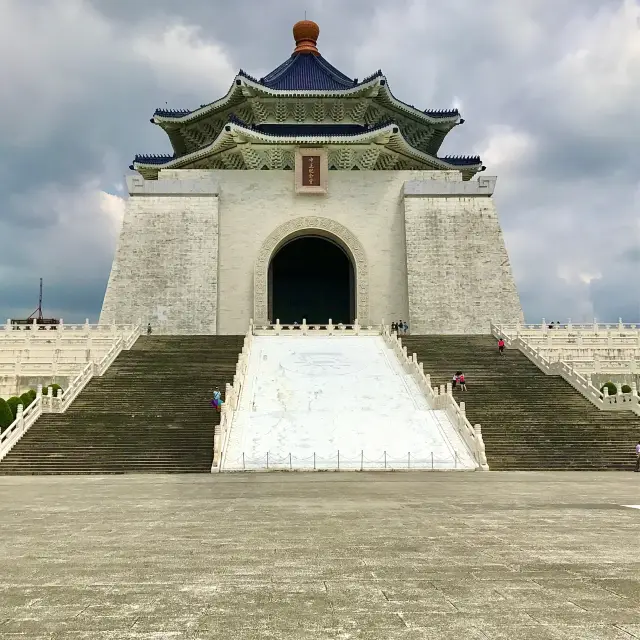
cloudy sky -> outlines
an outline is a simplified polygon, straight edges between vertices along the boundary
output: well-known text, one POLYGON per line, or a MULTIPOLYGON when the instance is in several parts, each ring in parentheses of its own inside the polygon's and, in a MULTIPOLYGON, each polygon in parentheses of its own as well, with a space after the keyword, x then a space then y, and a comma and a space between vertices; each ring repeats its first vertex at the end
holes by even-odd
POLYGON ((259 77, 286 59, 292 51, 291 25, 306 14, 321 25, 319 47, 324 56, 348 75, 361 78, 381 68, 398 98, 426 109, 458 106, 467 122, 446 140, 442 153, 481 154, 489 174, 498 174, 496 199, 527 321, 589 319, 640 321, 640 2, 631 0, 285 0, 0 0, 0 318, 29 315, 37 305, 38 278, 45 278, 45 313, 73 321, 98 318, 124 208, 123 176, 135 153, 171 151, 163 132, 148 121, 156 107, 193 108, 224 95, 239 67, 259 77))

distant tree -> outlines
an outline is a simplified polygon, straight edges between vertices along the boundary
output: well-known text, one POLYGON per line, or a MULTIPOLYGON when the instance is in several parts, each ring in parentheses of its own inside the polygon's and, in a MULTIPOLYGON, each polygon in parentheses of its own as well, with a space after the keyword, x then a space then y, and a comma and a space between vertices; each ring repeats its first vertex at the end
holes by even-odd
POLYGON ((632 389, 630 385, 625 384, 621 386, 621 391, 623 394, 627 394, 632 392, 632 389))

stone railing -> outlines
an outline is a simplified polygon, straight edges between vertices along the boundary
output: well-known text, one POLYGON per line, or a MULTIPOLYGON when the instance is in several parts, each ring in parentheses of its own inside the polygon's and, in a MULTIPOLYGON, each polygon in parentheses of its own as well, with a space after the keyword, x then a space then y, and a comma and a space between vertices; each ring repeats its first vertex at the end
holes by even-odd
POLYGON ((565 324, 549 326, 544 319, 541 325, 512 324, 491 324, 502 337, 520 338, 532 346, 539 346, 548 349, 556 349, 625 350, 640 351, 640 324, 625 324, 620 320, 618 324, 603 324, 595 322, 588 324, 575 324, 570 321, 565 324))
POLYGON ((93 334, 100 335, 116 334, 125 331, 130 331, 137 325, 131 324, 127 325, 105 324, 91 324, 87 318, 83 324, 65 324, 61 318, 58 324, 50 325, 37 325, 35 318, 30 325, 13 325, 10 319, 4 325, 0 325, 0 341, 6 337, 12 337, 19 335, 25 338, 30 337, 51 339, 54 333, 62 333, 65 337, 70 336, 70 332, 77 334, 85 333, 89 332, 93 334))
POLYGON ((417 381, 420 389, 426 396, 429 406, 433 409, 445 410, 449 418, 457 430, 463 441, 475 458, 480 470, 489 470, 480 424, 472 425, 466 416, 464 402, 458 403, 453 396, 451 383, 432 388, 430 375, 424 373, 423 364, 418 362, 416 354, 408 355, 407 347, 402 345, 402 341, 395 332, 390 333, 387 327, 383 325, 382 334, 385 341, 394 351, 405 368, 417 381))
POLYGON ((631 383, 632 392, 628 394, 618 394, 614 396, 609 396, 606 389, 602 392, 592 384, 590 374, 584 375, 577 371, 573 365, 564 361, 550 360, 541 355, 540 350, 527 343, 522 337, 512 337, 504 331, 503 326, 491 324, 491 330, 495 338, 502 337, 507 348, 517 349, 547 375, 559 375, 573 387, 600 409, 613 411, 628 410, 640 415, 640 404, 636 382, 631 383))
POLYGON ((274 335, 284 335, 288 336, 303 335, 312 335, 317 337, 323 335, 351 336, 358 335, 380 335, 380 326, 361 326, 356 318, 354 324, 332 324, 331 318, 327 324, 307 324, 305 320, 300 324, 280 324, 279 320, 274 324, 259 326, 254 326, 252 320, 253 335, 261 336, 274 335))
POLYGON ((221 408, 220 424, 214 428, 214 451, 211 472, 220 471, 222 460, 235 413, 237 409, 242 390, 245 384, 254 332, 253 324, 251 320, 249 329, 245 336, 242 350, 239 355, 232 384, 226 384, 224 401, 221 408))
POLYGON ((63 392, 59 389, 54 397, 52 386, 48 388, 48 395, 42 396, 42 385, 38 385, 36 397, 33 403, 24 410, 22 405, 18 405, 16 420, 0 435, 0 460, 2 460, 27 431, 42 413, 64 413, 93 376, 102 376, 121 352, 130 349, 141 334, 141 325, 135 325, 127 336, 118 337, 107 354, 98 362, 88 362, 82 371, 63 392))

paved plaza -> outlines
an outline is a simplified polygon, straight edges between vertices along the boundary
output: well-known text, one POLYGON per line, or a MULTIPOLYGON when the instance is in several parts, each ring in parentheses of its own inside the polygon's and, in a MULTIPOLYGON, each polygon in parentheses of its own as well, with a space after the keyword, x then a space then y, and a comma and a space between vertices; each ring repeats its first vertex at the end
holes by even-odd
POLYGON ((0 638, 139 639, 381 639, 640 639, 640 510, 620 506, 640 503, 640 474, 427 472, 284 474, 0 478, 0 638))

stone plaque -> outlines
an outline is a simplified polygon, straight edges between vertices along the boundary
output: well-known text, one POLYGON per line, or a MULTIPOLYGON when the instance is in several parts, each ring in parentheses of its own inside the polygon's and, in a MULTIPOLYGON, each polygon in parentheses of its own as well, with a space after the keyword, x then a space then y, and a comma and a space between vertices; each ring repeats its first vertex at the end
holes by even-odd
POLYGON ((320 155, 302 155, 302 185, 305 187, 316 187, 320 186, 320 155))
POLYGON ((327 193, 328 171, 328 157, 326 149, 318 148, 296 149, 295 173, 296 193, 322 194, 327 193))

